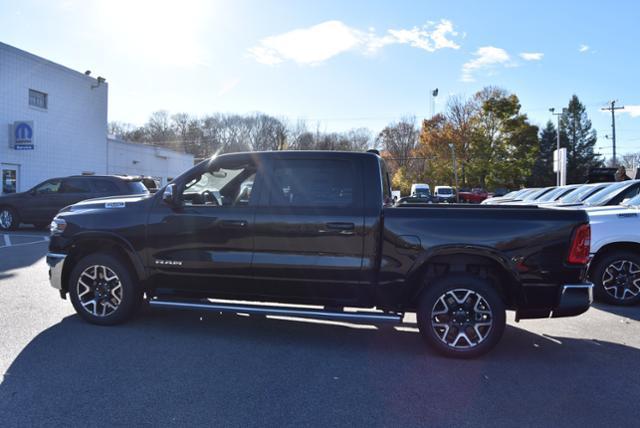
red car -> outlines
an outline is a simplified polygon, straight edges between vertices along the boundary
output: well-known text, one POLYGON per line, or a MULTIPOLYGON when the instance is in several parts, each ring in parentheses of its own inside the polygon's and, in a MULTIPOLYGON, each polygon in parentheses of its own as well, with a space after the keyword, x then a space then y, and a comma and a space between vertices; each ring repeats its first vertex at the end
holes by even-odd
POLYGON ((489 195, 488 192, 483 189, 479 188, 475 188, 470 191, 460 191, 458 195, 459 195, 459 201, 462 203, 480 203, 486 199, 487 199, 489 195))

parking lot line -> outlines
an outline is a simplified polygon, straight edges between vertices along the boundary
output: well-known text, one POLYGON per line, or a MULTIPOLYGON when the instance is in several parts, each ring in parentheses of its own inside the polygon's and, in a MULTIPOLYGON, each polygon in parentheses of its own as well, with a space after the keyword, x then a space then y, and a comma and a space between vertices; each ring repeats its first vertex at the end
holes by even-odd
POLYGON ((11 246, 11 241, 9 235, 4 235, 4 242, 6 247, 11 246))

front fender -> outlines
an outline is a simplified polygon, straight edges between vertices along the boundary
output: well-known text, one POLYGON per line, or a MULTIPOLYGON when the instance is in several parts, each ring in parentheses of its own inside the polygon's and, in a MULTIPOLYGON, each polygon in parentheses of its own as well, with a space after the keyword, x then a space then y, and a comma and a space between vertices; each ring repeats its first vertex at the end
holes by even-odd
POLYGON ((106 247, 110 244, 114 246, 126 257, 133 267, 139 280, 143 281, 147 279, 148 275, 141 258, 130 243, 124 238, 116 233, 105 231, 88 231, 76 233, 61 245, 61 250, 68 254, 73 252, 74 247, 89 247, 97 249, 106 247))

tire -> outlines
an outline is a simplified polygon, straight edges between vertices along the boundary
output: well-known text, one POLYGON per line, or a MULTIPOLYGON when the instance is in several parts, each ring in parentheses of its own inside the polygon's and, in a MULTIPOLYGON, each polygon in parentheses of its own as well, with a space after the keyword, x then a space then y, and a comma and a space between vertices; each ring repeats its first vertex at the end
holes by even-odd
POLYGON ((7 207, 2 207, 0 210, 0 230, 4 230, 6 231, 13 230, 17 229, 20 223, 19 217, 17 213, 13 208, 7 207))
POLYGON ((115 325, 126 321, 139 309, 142 298, 142 292, 133 277, 127 265, 114 255, 105 253, 95 253, 82 258, 74 267, 69 277, 68 288, 70 299, 78 315, 90 323, 101 325, 115 325))
POLYGON ((600 258, 593 267, 590 274, 590 278, 594 284, 594 290, 596 298, 607 303, 618 305, 632 305, 640 302, 640 254, 629 251, 618 250, 609 253, 600 258))
POLYGON ((490 282, 470 275, 462 274, 450 274, 427 284, 419 299, 417 318, 420 333, 428 345, 443 355, 456 358, 474 358, 489 352, 499 341, 503 334, 506 322, 505 305, 502 299, 490 282))

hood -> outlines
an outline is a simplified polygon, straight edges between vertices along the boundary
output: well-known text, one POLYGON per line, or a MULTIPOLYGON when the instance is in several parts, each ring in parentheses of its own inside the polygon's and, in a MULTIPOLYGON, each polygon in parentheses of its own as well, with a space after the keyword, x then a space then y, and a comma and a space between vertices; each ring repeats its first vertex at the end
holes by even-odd
POLYGON ((27 195, 29 193, 27 192, 15 192, 17 193, 12 193, 0 195, 0 201, 4 201, 14 199, 18 199, 23 197, 27 195))
POLYGON ((640 213, 640 207, 629 207, 618 205, 617 206, 597 207, 585 209, 588 214, 591 222, 601 221, 607 218, 616 217, 637 217, 640 213))
POLYGON ((90 199, 82 201, 64 208, 60 211, 61 213, 66 212, 73 212, 96 209, 118 209, 125 208, 129 205, 137 204, 143 201, 145 201, 153 197, 153 194, 148 193, 144 194, 121 196, 115 196, 90 199))

